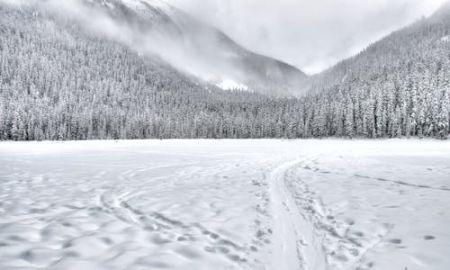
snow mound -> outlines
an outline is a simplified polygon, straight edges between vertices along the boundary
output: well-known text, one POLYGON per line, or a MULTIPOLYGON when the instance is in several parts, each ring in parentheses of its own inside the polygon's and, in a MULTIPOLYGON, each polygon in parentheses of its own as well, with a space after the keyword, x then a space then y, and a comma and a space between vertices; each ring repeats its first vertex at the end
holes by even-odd
POLYGON ((444 42, 450 42, 450 35, 446 36, 445 36, 441 38, 441 41, 444 42))

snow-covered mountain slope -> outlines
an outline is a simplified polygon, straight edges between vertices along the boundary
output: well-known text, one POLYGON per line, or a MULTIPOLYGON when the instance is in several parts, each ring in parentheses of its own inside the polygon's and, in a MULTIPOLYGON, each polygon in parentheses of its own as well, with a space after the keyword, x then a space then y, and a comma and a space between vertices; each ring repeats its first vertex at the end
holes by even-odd
POLYGON ((303 92, 309 93, 305 105, 311 110, 309 122, 314 122, 313 127, 321 127, 316 130, 327 136, 333 136, 344 133, 351 137, 356 136, 382 137, 386 135, 393 136, 433 136, 445 138, 449 135, 450 118, 450 43, 446 41, 450 31, 450 8, 448 4, 431 17, 422 19, 411 25, 393 33, 387 37, 373 44, 359 54, 316 76, 309 77, 303 86, 303 92))
POLYGON ((241 85, 246 85, 249 89, 269 95, 284 95, 296 92, 299 84, 306 76, 296 68, 280 61, 254 53, 244 48, 217 29, 201 22, 180 10, 169 5, 162 0, 86 0, 93 4, 104 6, 113 19, 128 23, 133 27, 144 33, 151 31, 151 37, 158 40, 160 48, 151 49, 176 68, 214 84, 219 84, 225 80, 232 80, 241 85))
MULTIPOLYGON (((384 77, 395 77, 405 79, 407 74, 418 73, 424 73, 435 74, 442 69, 446 69, 450 68, 449 59, 450 47, 447 41, 450 31, 450 2, 446 2, 435 14, 428 18, 423 18, 404 28, 396 31, 384 38, 372 44, 355 56, 344 60, 331 68, 317 75, 308 77, 308 79, 303 81, 302 92, 319 91, 317 92, 325 91, 337 86, 349 86, 353 88, 358 87, 358 84, 370 83, 384 77)), ((433 76, 432 80, 436 80, 437 76, 433 76)))
POLYGON ((123 138, 238 138, 285 137, 289 138, 327 136, 352 137, 371 137, 426 136, 444 138, 448 137, 450 122, 450 43, 446 41, 450 32, 449 13, 444 9, 432 18, 421 21, 375 44, 359 55, 342 63, 331 70, 313 78, 314 87, 323 91, 297 99, 273 99, 253 92, 256 86, 264 83, 259 92, 275 94, 286 93, 285 80, 269 80, 267 74, 288 76, 290 69, 283 64, 245 51, 225 36, 176 10, 162 4, 150 6, 142 2, 128 2, 113 0, 34 0, 12 1, 0 0, 0 140, 61 140, 123 138), (33 6, 14 8, 19 3, 43 2, 51 10, 33 6), (223 91, 218 88, 226 89, 240 91, 223 91))

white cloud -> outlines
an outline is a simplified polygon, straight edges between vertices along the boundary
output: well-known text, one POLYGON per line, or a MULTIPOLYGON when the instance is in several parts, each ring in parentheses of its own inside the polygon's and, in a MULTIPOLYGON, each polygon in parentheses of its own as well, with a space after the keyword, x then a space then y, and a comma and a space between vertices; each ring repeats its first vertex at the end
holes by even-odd
POLYGON ((189 44, 183 43, 181 38, 163 29, 155 28, 148 29, 137 27, 133 24, 124 23, 114 17, 109 15, 104 9, 96 8, 87 4, 88 2, 80 0, 19 0, 0 0, 0 3, 5 3, 19 6, 24 4, 37 5, 32 8, 42 8, 78 23, 86 31, 107 39, 117 42, 127 47, 140 55, 144 55, 153 57, 156 56, 163 60, 170 65, 183 72, 205 80, 216 80, 219 74, 228 72, 232 70, 234 75, 240 75, 238 71, 234 71, 234 67, 228 65, 217 63, 212 64, 212 60, 208 57, 217 53, 218 47, 212 38, 208 36, 202 36, 204 43, 201 51, 192 48, 189 44))
POLYGON ((316 73, 344 58, 353 55, 371 43, 392 31, 410 23, 422 16, 429 15, 446 0, 166 0, 174 5, 184 9, 198 18, 218 27, 240 43, 255 51, 275 57, 297 66, 308 73, 316 73))

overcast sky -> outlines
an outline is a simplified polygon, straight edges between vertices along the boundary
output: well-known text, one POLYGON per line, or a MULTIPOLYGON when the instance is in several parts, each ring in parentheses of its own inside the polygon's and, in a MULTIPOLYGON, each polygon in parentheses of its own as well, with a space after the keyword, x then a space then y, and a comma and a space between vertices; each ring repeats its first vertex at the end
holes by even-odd
POLYGON ((280 59, 296 66, 310 74, 319 72, 341 60, 358 52, 371 43, 393 31, 414 21, 422 16, 428 16, 446 0, 166 0, 174 5, 187 11, 202 20, 217 26, 241 44, 250 49, 280 59))

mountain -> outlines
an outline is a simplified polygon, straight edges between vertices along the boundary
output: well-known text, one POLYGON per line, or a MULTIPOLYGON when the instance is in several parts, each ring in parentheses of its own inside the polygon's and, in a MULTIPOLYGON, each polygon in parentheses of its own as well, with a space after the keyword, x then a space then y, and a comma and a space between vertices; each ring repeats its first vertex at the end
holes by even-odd
MULTIPOLYGON (((266 96, 248 91, 225 91, 177 69, 163 59, 163 55, 156 51, 154 55, 143 50, 149 46, 131 46, 137 43, 145 45, 150 39, 140 36, 141 32, 102 15, 106 2, 90 2, 93 6, 86 8, 75 5, 70 0, 47 2, 45 6, 38 4, 29 4, 31 0, 19 6, 14 2, 5 3, 0 0, 0 140, 65 140, 110 139, 177 138, 251 138, 275 137, 296 136, 297 130, 284 128, 295 113, 295 107, 290 108, 284 100, 272 99, 266 96), (95 12, 95 8, 102 8, 102 13, 95 12)), ((133 16, 124 16, 130 24, 142 25, 140 20, 134 21, 133 16)), ((132 12, 127 8, 119 10, 110 8, 110 13, 132 12)))
MULTIPOLYGON (((306 78, 306 75, 296 68, 280 61, 254 53, 242 47, 222 32, 215 28, 205 24, 160 0, 88 0, 91 5, 105 7, 109 15, 115 20, 128 25, 130 29, 137 30, 139 36, 148 36, 152 38, 145 44, 157 42, 158 46, 149 46, 151 51, 176 68, 184 72, 225 89, 235 87, 274 96, 284 96, 293 94, 297 91, 299 83, 306 78)), ((140 50, 146 50, 145 46, 140 50)))
POLYGON ((70 140, 95 139, 196 138, 283 138, 346 137, 384 138, 413 136, 447 138, 450 130, 450 9, 446 6, 429 18, 423 19, 376 42, 359 54, 316 76, 306 78, 282 63, 248 52, 217 31, 204 25, 161 2, 152 2, 151 6, 139 1, 97 0, 28 0, 20 1, 0 0, 0 140, 70 140), (283 82, 267 82, 269 75, 276 74, 275 78, 290 77, 290 71, 296 79, 301 76, 298 92, 309 91, 300 97, 274 98, 287 93, 290 87, 282 88, 283 82), (258 75, 268 86, 253 91, 251 83, 258 75), (246 77, 216 78, 210 74, 241 75, 245 73, 246 77), (223 91, 216 84, 224 88, 247 89, 251 91, 223 91), (226 68, 240 62, 239 72, 226 68), (214 45, 218 47, 217 54, 213 52, 214 45), (228 58, 230 50, 235 57, 228 58))
POLYGON ((425 69, 431 69, 431 65, 445 62, 446 58, 447 48, 446 40, 449 36, 450 12, 450 2, 447 2, 430 17, 418 20, 411 25, 396 31, 384 38, 370 45, 360 53, 354 56, 344 60, 327 70, 304 80, 301 87, 302 93, 322 91, 340 85, 348 84, 354 81, 364 81, 368 82, 373 81, 375 77, 399 74, 401 72, 408 72, 403 70, 408 64, 410 73, 414 67, 423 64, 425 69))
POLYGON ((308 92, 307 102, 313 116, 314 126, 319 127, 319 133, 328 136, 396 137, 407 136, 422 136, 447 137, 449 132, 450 57, 450 5, 448 2, 429 18, 423 18, 409 26, 394 32, 381 40, 369 46, 359 54, 344 61, 320 74, 308 78, 303 84, 302 92, 308 92))

